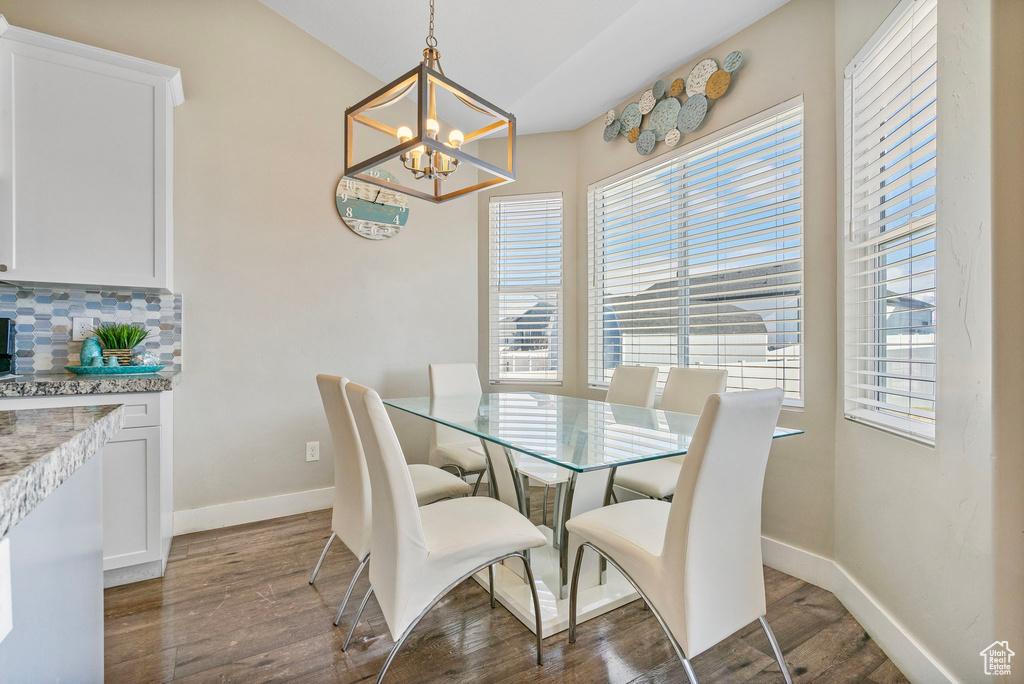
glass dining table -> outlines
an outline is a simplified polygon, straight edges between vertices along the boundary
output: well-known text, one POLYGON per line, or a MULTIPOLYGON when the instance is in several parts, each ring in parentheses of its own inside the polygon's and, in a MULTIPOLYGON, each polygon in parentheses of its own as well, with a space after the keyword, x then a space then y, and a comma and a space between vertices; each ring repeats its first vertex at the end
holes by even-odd
MULTIPOLYGON (((541 594, 545 637, 567 628, 567 589, 577 540, 569 539, 564 526, 571 517, 610 503, 613 493, 612 484, 616 468, 686 454, 700 416, 534 392, 513 392, 461 397, 384 399, 385 405, 466 433, 467 440, 479 440, 488 462, 487 475, 490 494, 530 517, 530 481, 540 478, 543 483, 554 482, 556 491, 552 524, 539 526, 549 539, 549 546, 534 550, 529 557, 541 594)), ((638 597, 624 577, 590 559, 591 567, 582 568, 580 619, 586 620, 638 597)), ((495 595, 532 630, 533 618, 529 592, 523 590, 523 574, 511 568, 495 577, 495 595)), ((777 427, 774 438, 801 434, 801 430, 777 427)), ((486 578, 477 578, 486 586, 486 578)))

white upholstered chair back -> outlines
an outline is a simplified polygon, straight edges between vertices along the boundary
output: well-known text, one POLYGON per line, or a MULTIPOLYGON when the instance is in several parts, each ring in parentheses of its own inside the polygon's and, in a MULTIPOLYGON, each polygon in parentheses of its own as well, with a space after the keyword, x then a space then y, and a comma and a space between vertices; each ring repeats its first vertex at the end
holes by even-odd
MULTIPOLYGON (((476 365, 472 363, 457 363, 453 364, 429 364, 430 398, 482 396, 481 385, 476 365)), ((474 440, 465 433, 430 421, 430 451, 432 455, 438 445, 459 444, 474 440)), ((431 463, 436 466, 443 464, 431 463)))
POLYGON ((397 639, 416 616, 407 616, 405 609, 414 591, 428 552, 415 492, 404 455, 383 403, 375 390, 349 382, 346 391, 363 445, 372 492, 373 525, 371 547, 372 555, 369 572, 370 582, 393 638, 397 639))
POLYGON ((362 447, 345 390, 348 378, 321 374, 316 379, 330 430, 334 452, 334 476, 335 482, 332 521, 332 530, 358 559, 362 560, 370 550, 371 518, 370 484, 362 447))
POLYGON ((702 411, 706 401, 710 395, 725 392, 728 374, 725 369, 705 369, 673 367, 669 371, 668 377, 661 397, 660 408, 669 411, 699 415, 702 411))
POLYGON ((689 658, 695 656, 766 613, 761 547, 761 503, 765 469, 783 397, 782 389, 753 391, 713 394, 707 399, 689 450, 683 463, 671 506, 662 555, 664 578, 679 578, 665 588, 674 595, 669 600, 676 608, 661 611, 689 658))
POLYGON ((628 405, 649 408, 653 407, 658 373, 658 368, 651 366, 634 366, 620 365, 615 368, 605 400, 610 403, 628 405))

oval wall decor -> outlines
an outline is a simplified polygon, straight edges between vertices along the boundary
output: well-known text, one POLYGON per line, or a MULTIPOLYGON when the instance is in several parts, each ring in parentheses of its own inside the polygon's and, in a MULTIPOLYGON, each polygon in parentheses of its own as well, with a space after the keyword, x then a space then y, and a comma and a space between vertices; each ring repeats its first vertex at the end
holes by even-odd
POLYGON ((682 133, 688 133, 697 129, 702 122, 707 112, 707 98, 702 94, 697 94, 687 99, 683 104, 678 114, 676 127, 682 133))
POLYGON ((705 88, 707 81, 712 74, 718 70, 718 64, 714 59, 708 58, 699 62, 694 66, 686 80, 686 92, 688 96, 693 96, 698 94, 705 95, 705 88))
POLYGON ((636 143, 637 152, 641 155, 645 156, 650 154, 653 150, 656 144, 656 138, 653 130, 649 129, 642 132, 638 137, 636 143))
POLYGON ((634 102, 629 104, 624 108, 620 118, 622 131, 628 133, 631 129, 639 127, 642 117, 639 108, 639 104, 634 102))
POLYGON ((739 69, 743 61, 743 57, 741 51, 734 51, 727 56, 723 62, 723 69, 727 72, 731 73, 739 69))
POLYGON ((604 138, 605 142, 612 142, 619 136, 621 129, 621 121, 615 120, 607 125, 606 126, 604 132, 604 138))
POLYGON ((706 85, 706 96, 711 99, 717 99, 724 95, 728 89, 731 79, 730 73, 724 70, 718 70, 710 76, 706 85))
POLYGON ((649 89, 643 93, 639 102, 639 111, 641 115, 646 115, 652 111, 657 101, 653 93, 653 89, 649 89))
POLYGON ((733 81, 733 75, 744 62, 741 51, 733 51, 726 56, 721 69, 714 58, 702 58, 693 67, 686 78, 675 78, 670 81, 658 80, 649 88, 643 91, 638 101, 627 104, 617 118, 616 109, 609 110, 604 117, 603 139, 607 142, 612 142, 621 136, 634 145, 637 152, 642 155, 652 154, 659 141, 664 141, 667 147, 674 148, 682 142, 684 136, 698 129, 702 124, 712 103, 727 94, 733 81))
POLYGON ((677 118, 681 106, 678 100, 672 96, 659 102, 654 108, 649 118, 648 125, 648 129, 653 131, 657 140, 663 140, 667 132, 676 126, 677 118))

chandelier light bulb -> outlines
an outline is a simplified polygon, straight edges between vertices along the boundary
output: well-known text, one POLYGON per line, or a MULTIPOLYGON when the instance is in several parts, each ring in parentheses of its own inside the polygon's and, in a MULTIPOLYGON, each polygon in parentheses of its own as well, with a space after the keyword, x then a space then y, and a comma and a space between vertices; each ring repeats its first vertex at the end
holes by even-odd
POLYGON ((451 147, 458 149, 460 149, 464 141, 464 135, 460 130, 455 129, 450 132, 449 137, 449 142, 451 147))
POLYGON ((440 128, 439 124, 435 119, 429 118, 426 121, 427 134, 434 138, 436 138, 439 132, 440 128))
POLYGON ((397 138, 403 143, 408 141, 413 137, 411 129, 407 126, 401 126, 396 133, 397 138))

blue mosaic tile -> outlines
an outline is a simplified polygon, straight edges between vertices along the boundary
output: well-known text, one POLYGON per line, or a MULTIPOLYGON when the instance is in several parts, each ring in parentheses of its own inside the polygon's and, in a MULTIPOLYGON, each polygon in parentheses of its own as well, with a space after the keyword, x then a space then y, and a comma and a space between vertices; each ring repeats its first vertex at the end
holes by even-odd
POLYGON ((127 321, 143 323, 153 332, 144 345, 147 350, 154 351, 170 369, 181 370, 182 358, 181 336, 182 318, 182 295, 71 289, 21 289, 16 286, 0 284, 0 317, 16 319, 16 373, 60 373, 65 365, 77 364, 81 343, 70 340, 71 318, 85 316, 93 318, 94 322, 127 321))

